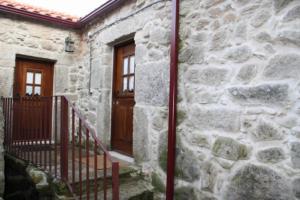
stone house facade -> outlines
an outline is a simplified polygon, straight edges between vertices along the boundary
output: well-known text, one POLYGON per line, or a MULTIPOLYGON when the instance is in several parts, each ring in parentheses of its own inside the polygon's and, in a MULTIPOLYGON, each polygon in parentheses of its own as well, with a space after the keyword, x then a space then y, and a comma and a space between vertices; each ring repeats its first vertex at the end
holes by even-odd
MULTIPOLYGON (((300 35, 300 2, 296 0, 181 0, 180 5, 180 29, 178 90, 176 178, 176 199, 215 199, 224 200, 259 199, 277 199, 288 200, 300 199, 300 126, 299 115, 300 35)), ((127 41, 135 41, 135 84, 133 116, 133 158, 151 180, 160 193, 165 191, 166 168, 166 145, 168 110, 171 16, 171 2, 164 0, 129 0, 117 8, 103 16, 99 16, 80 30, 62 28, 58 26, 7 14, 0 14, 0 45, 2 54, 0 58, 0 96, 12 96, 15 63, 16 57, 40 58, 55 61, 53 94, 58 95, 62 94, 71 96, 98 133, 99 138, 107 144, 111 145, 111 121, 113 96, 114 48, 127 41), (75 42, 75 51, 71 53, 64 52, 64 40, 69 34, 75 42)))

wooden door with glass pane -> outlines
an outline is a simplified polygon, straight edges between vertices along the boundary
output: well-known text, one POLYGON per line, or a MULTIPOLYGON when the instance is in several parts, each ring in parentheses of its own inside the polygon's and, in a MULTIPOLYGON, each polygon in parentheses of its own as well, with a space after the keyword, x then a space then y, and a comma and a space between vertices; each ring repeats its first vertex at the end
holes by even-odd
POLYGON ((118 47, 115 50, 114 82, 113 86, 112 121, 112 137, 111 142, 113 150, 132 156, 133 128, 133 108, 135 103, 134 100, 135 78, 135 45, 133 43, 118 47))
POLYGON ((28 60, 22 59, 18 59, 16 62, 15 78, 14 85, 14 95, 15 99, 14 104, 14 123, 13 140, 42 140, 49 139, 51 135, 52 113, 52 101, 53 77, 53 64, 49 63, 28 60))

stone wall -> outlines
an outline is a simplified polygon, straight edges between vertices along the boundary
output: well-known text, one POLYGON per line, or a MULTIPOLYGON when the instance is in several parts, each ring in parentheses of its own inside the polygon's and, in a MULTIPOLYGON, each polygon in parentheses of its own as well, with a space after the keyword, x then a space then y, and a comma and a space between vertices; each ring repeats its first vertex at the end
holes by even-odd
MULTIPOLYGON (((80 67, 77 63, 78 56, 81 52, 81 44, 80 35, 73 31, 53 26, 50 24, 42 24, 37 22, 25 20, 21 18, 7 15, 0 14, 0 47, 1 51, 0 62, 0 96, 8 97, 12 97, 16 54, 44 59, 50 59, 56 61, 54 68, 54 78, 53 95, 66 94, 76 96, 77 82, 77 72, 80 67), (75 52, 70 54, 64 51, 64 40, 70 33, 75 42, 75 52)), ((4 190, 4 170, 3 145, 3 138, 4 134, 3 129, 2 105, 0 105, 0 197, 4 190)))
MULTIPOLYGON (((300 83, 298 79, 300 72, 300 2, 296 0, 182 0, 180 12, 180 35, 178 115, 178 132, 176 170, 176 199, 210 199, 229 200, 252 199, 278 199, 287 200, 300 199, 300 142, 299 99, 300 83)), ((76 44, 76 53, 68 54, 63 51, 64 39, 70 31, 5 16, 0 17, 0 46, 4 55, 0 58, 0 95, 12 95, 13 72, 16 53, 57 60, 55 67, 55 94, 66 93, 78 95, 78 105, 92 125, 97 129, 98 135, 106 144, 110 144, 111 101, 114 45, 133 38, 136 45, 136 77, 133 142, 134 156, 137 163, 141 165, 145 174, 151 174, 152 181, 157 190, 163 193, 165 189, 167 146, 166 148, 169 71, 169 58, 171 11, 170 1, 158 0, 131 0, 112 12, 96 19, 84 29, 82 36, 71 31, 76 44)))
POLYGON ((79 105, 86 115, 89 121, 97 129, 98 135, 106 144, 110 145, 111 132, 111 109, 113 66, 113 55, 114 46, 128 40, 133 39, 136 45, 135 56, 136 65, 135 78, 135 94, 133 144, 134 157, 137 163, 140 163, 143 167, 144 171, 152 171, 157 168, 158 148, 158 142, 160 135, 165 134, 167 129, 166 125, 167 115, 169 71, 169 54, 170 32, 170 1, 159 0, 157 1, 128 1, 125 5, 106 16, 94 20, 92 24, 85 28, 83 35, 83 40, 88 44, 83 51, 82 70, 80 77, 82 88, 79 89, 79 105), (89 76, 91 66, 91 89, 89 94, 89 76))
POLYGON ((49 24, 45 24, 27 20, 17 17, 0 14, 0 46, 2 54, 0 58, 0 96, 11 96, 12 94, 14 77, 15 62, 17 54, 44 59, 48 59, 56 61, 54 68, 54 90, 53 94, 76 94, 76 85, 77 78, 72 76, 78 71, 77 59, 81 52, 81 36, 72 30, 56 27, 49 24), (75 53, 65 53, 64 48, 65 38, 70 34, 75 42, 75 53))
MULTIPOLYGON (((300 127, 299 114, 300 34, 300 1, 294 0, 261 0, 257 1, 243 0, 186 0, 181 2, 180 54, 179 77, 178 128, 177 180, 177 199, 220 199, 229 200, 252 199, 300 199, 300 127)), ((164 168, 164 145, 161 145, 162 168, 164 168)))

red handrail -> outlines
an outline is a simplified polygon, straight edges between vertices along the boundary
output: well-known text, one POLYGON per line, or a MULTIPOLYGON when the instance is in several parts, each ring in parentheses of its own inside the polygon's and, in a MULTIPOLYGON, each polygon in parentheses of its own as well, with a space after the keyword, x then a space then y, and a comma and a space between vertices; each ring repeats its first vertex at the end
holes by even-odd
POLYGON ((5 121, 4 126, 5 132, 4 145, 7 152, 17 157, 25 160, 43 169, 53 176, 64 181, 67 185, 70 191, 80 199, 84 196, 82 187, 86 187, 86 199, 90 199, 90 192, 94 192, 94 198, 96 200, 98 196, 99 186, 98 182, 100 179, 98 167, 102 167, 103 175, 102 179, 103 183, 103 198, 107 199, 108 182, 107 172, 109 168, 108 163, 111 163, 112 177, 112 200, 119 200, 119 163, 112 158, 105 146, 97 136, 96 131, 89 125, 87 121, 71 101, 67 97, 61 96, 55 96, 51 97, 32 97, 2 98, 3 104, 3 110, 5 121), (103 166, 98 165, 99 159, 103 159, 103 166), (91 186, 91 181, 94 182, 92 190, 91 186), (93 145, 92 149, 89 145, 93 145), (75 186, 79 185, 79 189, 75 186))

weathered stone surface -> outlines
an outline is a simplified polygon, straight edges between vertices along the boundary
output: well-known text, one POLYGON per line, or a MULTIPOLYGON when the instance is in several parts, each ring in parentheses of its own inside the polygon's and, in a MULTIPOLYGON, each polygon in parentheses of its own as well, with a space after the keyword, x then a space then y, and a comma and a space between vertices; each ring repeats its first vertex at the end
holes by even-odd
MULTIPOLYGON (((177 148, 176 160, 175 175, 176 177, 190 182, 194 181, 198 179, 200 175, 200 168, 199 163, 194 153, 182 145, 181 140, 179 135, 177 134, 176 148, 177 148)), ((163 134, 159 142, 159 164, 162 169, 166 172, 167 170, 167 134, 163 134)))
POLYGON ((68 80, 68 78, 69 72, 67 67, 58 67, 56 68, 55 69, 56 78, 55 85, 55 91, 58 93, 63 93, 67 91, 69 85, 68 80))
POLYGON ((283 31, 278 34, 278 39, 282 41, 283 42, 290 44, 296 45, 300 47, 300 32, 298 31, 283 31))
POLYGON ((278 147, 272 147, 274 148, 270 148, 262 150, 257 153, 258 160, 259 160, 265 163, 276 163, 285 159, 285 155, 283 149, 278 147))
POLYGON ((224 2, 224 0, 205 0, 204 2, 204 6, 205 8, 209 8, 220 3, 224 2))
POLYGON ((225 200, 258 200, 264 200, 268 199, 277 200, 292 200, 293 198, 292 191, 290 185, 284 177, 276 172, 270 168, 261 166, 253 165, 246 165, 236 172, 227 188, 225 195, 225 200))
POLYGON ((300 67, 299 69, 300 63, 300 55, 296 54, 287 54, 283 55, 278 55, 272 58, 267 66, 264 71, 263 74, 265 77, 275 79, 294 78, 298 78, 300 73, 300 67))
POLYGON ((26 171, 34 183, 37 189, 38 190, 42 190, 49 187, 48 178, 47 174, 46 173, 42 171, 37 169, 38 168, 30 167, 31 166, 27 167, 26 171))
POLYGON ((251 86, 247 86, 233 87, 228 89, 229 92, 233 98, 243 102, 244 103, 260 103, 267 104, 272 103, 276 104, 282 102, 288 98, 288 90, 289 86, 286 84, 261 84, 263 85, 251 86))
POLYGON ((205 191, 209 191, 213 192, 216 181, 217 175, 218 177, 218 172, 215 166, 215 165, 210 162, 203 162, 201 166, 201 189, 205 191))
POLYGON ((195 64, 199 64, 203 62, 204 58, 203 52, 203 48, 202 48, 198 46, 190 45, 190 46, 183 48, 179 53, 179 61, 182 63, 195 64))
POLYGON ((256 76, 257 72, 257 66, 252 64, 248 64, 250 65, 246 65, 242 67, 238 73, 236 79, 244 83, 248 83, 250 81, 256 76))
POLYGON ((274 7, 276 11, 279 11, 283 8, 289 3, 294 0, 273 0, 274 7))
POLYGON ((300 6, 295 6, 297 7, 293 7, 290 11, 289 9, 288 13, 284 16, 283 21, 288 22, 286 21, 296 20, 300 18, 300 6))
POLYGON ((153 28, 150 32, 150 40, 155 43, 158 42, 156 43, 164 44, 168 44, 170 41, 170 31, 169 29, 165 29, 161 27, 157 27, 153 28))
POLYGON ((226 54, 226 58, 232 61, 237 63, 241 63, 247 61, 252 55, 252 50, 247 46, 241 46, 239 47, 233 48, 226 54))
POLYGON ((210 146, 210 145, 209 141, 208 136, 202 134, 198 132, 193 132, 192 134, 191 132, 190 139, 190 143, 198 147, 209 148, 210 146))
POLYGON ((299 178, 297 179, 296 179, 292 182, 294 195, 298 198, 300 198, 300 178, 299 178))
POLYGON ((134 132, 139 134, 134 137, 133 144, 134 156, 137 162, 144 162, 150 160, 149 155, 148 148, 149 144, 148 133, 148 128, 147 128, 149 121, 145 108, 139 107, 135 107, 134 112, 134 120, 133 124, 134 132))
POLYGON ((291 145, 291 158, 292 164, 294 168, 300 168, 300 142, 293 142, 291 145))
POLYGON ((214 68, 209 68, 201 69, 195 68, 193 69, 189 69, 186 74, 186 80, 190 81, 191 83, 204 84, 202 85, 216 86, 220 85, 226 78, 226 76, 228 72, 226 69, 214 68))
POLYGON ((225 137, 218 137, 213 146, 212 151, 216 156, 224 158, 230 160, 234 160, 245 159, 247 158, 249 153, 247 148, 246 145, 244 145, 238 142, 231 138, 225 137))
POLYGON ((256 127, 254 133, 253 131, 253 136, 254 136, 256 140, 264 141, 279 140, 282 138, 282 134, 278 126, 275 124, 269 121, 264 120, 260 120, 260 121, 256 127))
POLYGON ((212 38, 211 45, 211 50, 220 50, 225 48, 227 44, 227 32, 223 30, 220 31, 215 33, 212 38))
POLYGON ((205 108, 193 106, 191 110, 190 111, 190 121, 192 122, 193 126, 197 128, 199 130, 221 130, 231 132, 235 132, 239 131, 240 127, 240 114, 238 110, 234 110, 226 108, 218 107, 220 108, 205 108))
POLYGON ((248 33, 247 31, 248 27, 246 23, 241 23, 239 24, 238 24, 235 31, 235 35, 240 42, 245 41, 247 39, 248 33))
POLYGON ((195 189, 196 188, 188 187, 183 187, 175 189, 174 195, 174 199, 177 200, 198 200, 197 195, 195 189))
POLYGON ((249 0, 235 0, 233 1, 237 3, 242 6, 243 6, 249 3, 251 1, 249 0))
POLYGON ((266 10, 261 10, 260 12, 255 15, 251 22, 251 25, 254 27, 259 27, 263 25, 271 16, 270 12, 266 10))
POLYGON ((272 39, 269 33, 265 32, 262 32, 258 33, 255 37, 255 39, 259 42, 271 42, 272 39))
POLYGON ((152 184, 155 189, 156 190, 162 193, 164 193, 166 189, 166 187, 163 181, 161 180, 160 175, 159 175, 156 173, 152 173, 151 178, 152 184))
POLYGON ((137 102, 148 104, 154 106, 162 106, 167 105, 168 95, 168 88, 169 78, 168 69, 169 67, 167 62, 155 62, 153 63, 145 64, 141 65, 137 65, 136 70, 135 90, 136 92, 135 98, 137 102))
POLYGON ((182 146, 178 149, 176 157, 176 165, 178 169, 177 172, 177 177, 186 181, 191 182, 195 181, 196 180, 200 177, 200 171, 199 162, 196 156, 193 152, 186 148, 182 146))

